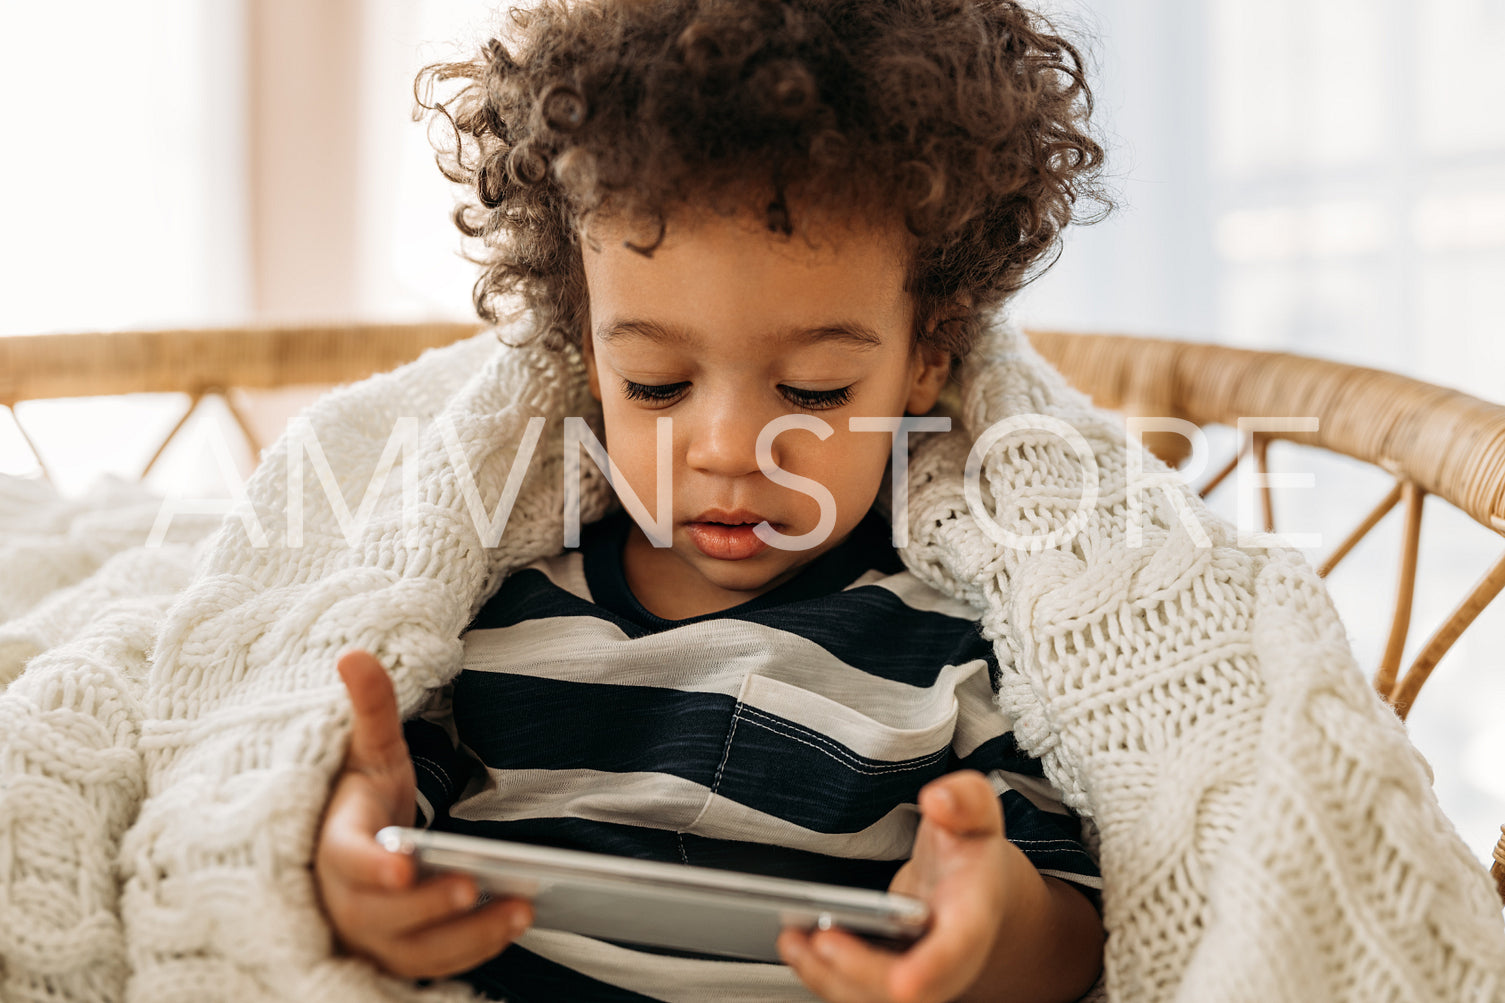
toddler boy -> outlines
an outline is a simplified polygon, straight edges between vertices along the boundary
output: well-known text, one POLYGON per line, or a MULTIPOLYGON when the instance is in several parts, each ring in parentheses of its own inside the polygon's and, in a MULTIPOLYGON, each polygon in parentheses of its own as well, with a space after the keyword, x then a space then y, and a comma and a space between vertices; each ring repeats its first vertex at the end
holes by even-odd
POLYGON ((930 411, 977 326, 1052 242, 1099 151, 1083 134, 1076 52, 1014 3, 622 2, 546 5, 518 21, 523 41, 435 74, 473 81, 444 111, 463 137, 448 166, 477 196, 456 218, 491 249, 477 305, 492 318, 504 292, 520 292, 547 343, 581 354, 625 508, 588 529, 580 545, 507 579, 466 631, 463 671, 420 715, 401 726, 385 673, 363 652, 340 660, 357 718, 349 758, 332 794, 315 861, 322 900, 341 943, 401 976, 461 976, 495 998, 935 1000, 1075 999, 1100 969, 1102 930, 1090 896, 1097 873, 1036 761, 1020 753, 993 701, 994 660, 967 607, 932 591, 901 568, 875 504, 893 445, 881 421, 930 411), (437 828, 649 858, 892 889, 930 902, 934 926, 907 952, 885 952, 839 930, 781 935, 786 966, 716 960, 531 930, 527 903, 503 900, 474 909, 474 885, 454 875, 415 884, 406 863, 375 846, 377 828, 416 821, 437 828))

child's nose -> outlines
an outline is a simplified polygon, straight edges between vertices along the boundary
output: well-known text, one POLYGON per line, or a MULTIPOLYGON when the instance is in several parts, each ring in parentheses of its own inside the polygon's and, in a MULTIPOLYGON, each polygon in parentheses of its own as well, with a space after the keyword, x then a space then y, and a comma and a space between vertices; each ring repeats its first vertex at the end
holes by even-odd
POLYGON ((689 440, 686 455, 686 462, 692 469, 719 476, 740 477, 758 470, 756 445, 761 423, 749 409, 737 405, 734 400, 687 418, 689 440))

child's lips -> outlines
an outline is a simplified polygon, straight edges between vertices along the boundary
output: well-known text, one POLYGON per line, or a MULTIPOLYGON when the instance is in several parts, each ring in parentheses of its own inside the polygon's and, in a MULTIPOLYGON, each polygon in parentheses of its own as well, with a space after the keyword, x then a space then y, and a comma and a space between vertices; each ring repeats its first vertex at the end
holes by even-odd
POLYGON ((755 556, 769 546, 755 534, 755 527, 765 521, 762 517, 747 513, 707 513, 698 519, 687 523, 685 529, 692 543, 705 556, 721 560, 742 560, 755 556))

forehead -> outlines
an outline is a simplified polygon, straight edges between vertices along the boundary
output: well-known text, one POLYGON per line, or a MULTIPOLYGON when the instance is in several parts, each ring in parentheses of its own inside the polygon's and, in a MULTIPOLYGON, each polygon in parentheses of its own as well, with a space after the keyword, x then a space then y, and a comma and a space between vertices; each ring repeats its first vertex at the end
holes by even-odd
POLYGON ((671 346, 691 346, 709 332, 759 340, 774 347, 826 342, 861 352, 910 331, 911 305, 905 286, 909 253, 906 230, 857 218, 801 214, 791 236, 770 232, 754 214, 727 215, 681 213, 666 220, 661 239, 648 256, 625 245, 652 246, 659 233, 657 224, 619 218, 596 220, 582 239, 592 335, 611 344, 642 342, 671 346))

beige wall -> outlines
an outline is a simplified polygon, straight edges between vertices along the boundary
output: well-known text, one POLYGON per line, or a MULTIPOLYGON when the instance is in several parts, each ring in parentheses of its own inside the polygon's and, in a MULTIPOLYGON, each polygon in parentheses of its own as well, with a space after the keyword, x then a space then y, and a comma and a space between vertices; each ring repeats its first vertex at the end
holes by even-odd
POLYGON ((251 0, 245 4, 248 87, 248 211, 250 258, 250 312, 254 320, 270 322, 353 316, 358 312, 359 215, 359 124, 363 4, 358 0, 251 0))

